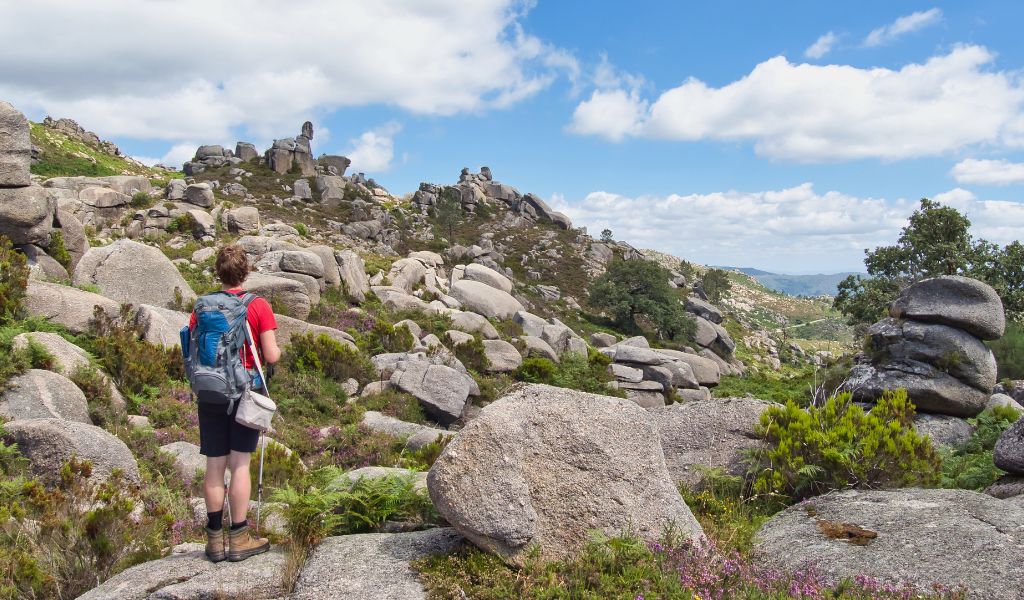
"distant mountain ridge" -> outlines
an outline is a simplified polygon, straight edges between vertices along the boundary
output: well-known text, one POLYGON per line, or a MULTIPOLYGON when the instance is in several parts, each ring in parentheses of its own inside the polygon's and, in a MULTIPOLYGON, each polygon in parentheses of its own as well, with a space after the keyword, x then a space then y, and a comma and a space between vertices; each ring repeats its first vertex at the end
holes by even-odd
POLYGON ((767 288, 793 296, 836 296, 838 284, 849 275, 864 275, 864 273, 846 272, 827 274, 797 275, 778 274, 754 268, 721 266, 716 268, 739 271, 752 277, 767 288))

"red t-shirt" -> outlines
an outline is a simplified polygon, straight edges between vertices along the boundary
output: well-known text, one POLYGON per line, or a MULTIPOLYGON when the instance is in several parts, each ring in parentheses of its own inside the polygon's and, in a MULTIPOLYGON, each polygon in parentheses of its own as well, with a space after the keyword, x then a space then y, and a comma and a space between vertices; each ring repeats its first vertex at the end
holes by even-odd
MULTIPOLYGON (((255 344, 262 358, 262 350, 260 337, 263 332, 277 329, 276 319, 272 309, 268 302, 260 297, 256 297, 248 306, 247 320, 253 336, 255 344)), ((246 344, 243 353, 244 366, 248 369, 255 369, 255 362, 246 344)), ((196 316, 194 311, 190 318, 189 329, 195 328, 196 323, 196 316)), ((235 288, 226 291, 241 296, 246 292, 240 288, 235 288)))

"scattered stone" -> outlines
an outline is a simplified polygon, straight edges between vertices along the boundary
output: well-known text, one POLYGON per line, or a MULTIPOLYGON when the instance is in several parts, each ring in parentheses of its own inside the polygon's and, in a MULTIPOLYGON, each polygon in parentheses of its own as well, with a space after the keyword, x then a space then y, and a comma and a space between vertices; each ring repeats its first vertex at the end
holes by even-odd
POLYGON ((262 296, 268 300, 275 300, 285 306, 292 316, 299 319, 306 319, 311 311, 311 303, 308 290, 302 283, 287 278, 259 273, 251 273, 242 286, 245 290, 262 296))
POLYGON ((365 269, 365 264, 362 258, 352 250, 341 250, 334 255, 338 265, 340 280, 347 294, 355 301, 362 302, 370 289, 369 281, 365 269))
POLYGON ((330 487, 347 489, 361 479, 381 479, 389 477, 408 478, 413 478, 413 491, 425 493, 427 486, 426 479, 428 473, 401 468, 374 466, 369 466, 356 469, 343 473, 330 483, 330 487))
POLYGON ((1018 420, 1002 433, 994 448, 994 462, 997 467, 1012 474, 1024 474, 1024 418, 1018 420))
POLYGON ((4 437, 8 443, 16 443, 22 455, 29 460, 32 472, 48 485, 56 483, 62 466, 73 456, 92 462, 92 481, 105 481, 115 469, 120 469, 129 483, 140 484, 140 476, 136 460, 124 442, 101 428, 90 424, 51 418, 18 420, 4 425, 4 437))
POLYGON ((684 539, 702 536, 701 528, 679 495, 667 471, 654 422, 646 412, 629 401, 543 385, 525 385, 484 408, 447 447, 431 469, 428 478, 430 496, 441 515, 467 538, 514 564, 522 564, 535 546, 543 559, 569 558, 583 548, 595 530, 613 537, 628 529, 645 539, 659 539, 669 526, 684 539))
POLYGON ((522 357, 516 347, 504 340, 484 340, 483 343, 485 354, 489 363, 488 372, 508 372, 515 371, 522 363, 522 357))
POLYGON ((57 199, 45 188, 35 185, 27 187, 8 188, 0 187, 0 234, 10 239, 13 244, 45 244, 52 229, 57 209, 57 199))
POLYGON ((525 335, 518 338, 524 344, 524 356, 531 357, 545 358, 554 362, 559 362, 559 356, 550 345, 541 338, 529 335, 525 335))
POLYGON ((92 424, 89 416, 87 400, 81 390, 71 381, 62 375, 51 371, 32 369, 18 376, 8 382, 6 390, 0 398, 0 415, 12 420, 41 419, 53 418, 92 424))
POLYGON ((211 208, 215 202, 214 194, 209 184, 205 183, 189 184, 184 191, 182 199, 186 202, 204 208, 211 208))
POLYGON ((1019 598, 1024 581, 1024 566, 1016 558, 1024 541, 1024 508, 973 491, 911 488, 891 491, 843 491, 816 497, 791 507, 773 517, 761 528, 755 539, 754 556, 760 564, 786 572, 792 572, 813 565, 827 584, 834 585, 843 580, 865 575, 890 584, 911 583, 923 594, 930 593, 936 583, 954 591, 966 587, 970 599, 1011 600, 1019 598), (863 535, 835 535, 835 525, 847 525, 863 535))
POLYGON ((322 541, 313 551, 305 564, 291 595, 290 600, 320 600, 326 598, 344 598, 350 600, 425 600, 427 595, 417 573, 410 565, 412 561, 436 555, 454 554, 463 544, 463 538, 452 528, 440 528, 418 532, 391 534, 363 534, 329 537, 322 541))
POLYGON ((160 446, 160 451, 171 455, 174 459, 175 468, 185 481, 192 482, 202 477, 206 469, 206 457, 200 454, 200 449, 197 445, 184 441, 179 441, 160 446))
POLYGON ((10 104, 4 101, 0 101, 0 188, 28 187, 31 183, 30 170, 32 148, 29 123, 25 116, 10 104))
POLYGON ((963 445, 970 439, 974 429, 965 419, 947 415, 919 413, 914 416, 913 424, 916 431, 921 435, 928 435, 934 444, 938 447, 957 448, 963 445))
POLYGON ((366 411, 363 416, 362 423, 372 430, 405 440, 406 447, 412 450, 418 450, 432 443, 452 438, 455 434, 450 431, 413 423, 409 423, 376 411, 366 411))
POLYGON ((428 415, 437 422, 443 425, 448 425, 460 418, 473 387, 472 378, 448 366, 431 364, 425 361, 405 360, 389 379, 393 386, 414 396, 420 401, 428 415))
POLYGON ((1024 413, 1024 407, 1010 396, 1005 394, 996 393, 991 396, 986 404, 986 409, 992 409, 998 406, 1002 406, 1012 408, 1019 413, 1024 413))
POLYGON ((256 207, 244 206, 228 210, 225 212, 228 231, 232 233, 243 234, 241 235, 258 233, 261 227, 260 214, 256 207))
POLYGON ((591 344, 596 348, 602 348, 611 346, 617 343, 617 338, 612 334, 601 332, 596 332, 590 335, 591 344))
POLYGON ((460 311, 450 315, 452 326, 456 329, 470 333, 479 333, 484 339, 497 339, 500 337, 498 332, 488 319, 483 316, 472 312, 460 311))
POLYGON ((518 311, 524 310, 522 304, 508 293, 477 281, 465 280, 459 280, 451 285, 451 295, 461 302, 466 308, 483 316, 490 318, 509 319, 518 311))

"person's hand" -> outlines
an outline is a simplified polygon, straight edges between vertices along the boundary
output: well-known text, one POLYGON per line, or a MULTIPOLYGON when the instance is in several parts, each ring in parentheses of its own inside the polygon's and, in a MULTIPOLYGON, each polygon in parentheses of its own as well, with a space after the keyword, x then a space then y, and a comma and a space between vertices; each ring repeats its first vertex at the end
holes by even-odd
POLYGON ((270 380, 274 375, 276 367, 274 363, 268 363, 265 368, 265 375, 267 379, 267 383, 268 385, 270 380))

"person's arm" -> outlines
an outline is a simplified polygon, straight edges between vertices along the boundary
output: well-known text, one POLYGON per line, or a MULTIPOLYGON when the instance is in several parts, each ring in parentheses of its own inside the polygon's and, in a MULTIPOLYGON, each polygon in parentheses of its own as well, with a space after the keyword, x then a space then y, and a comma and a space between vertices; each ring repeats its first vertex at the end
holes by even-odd
POLYGON ((260 333, 260 344, 262 351, 263 361, 269 365, 277 363, 280 359, 281 355, 281 351, 277 343, 275 330, 271 329, 260 333))

